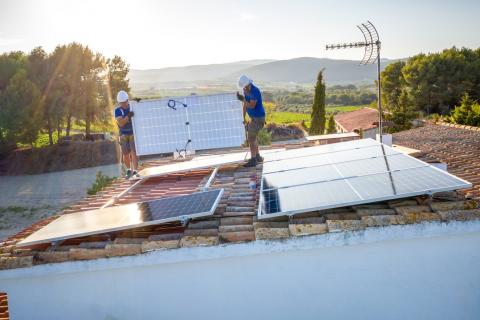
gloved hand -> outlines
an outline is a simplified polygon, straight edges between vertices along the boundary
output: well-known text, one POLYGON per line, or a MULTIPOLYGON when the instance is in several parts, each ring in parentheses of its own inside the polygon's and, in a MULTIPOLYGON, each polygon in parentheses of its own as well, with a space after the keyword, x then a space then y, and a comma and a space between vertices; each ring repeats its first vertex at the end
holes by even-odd
POLYGON ((127 114, 128 118, 132 119, 131 118, 134 116, 134 112, 132 111, 131 111, 127 114))
POLYGON ((245 97, 237 91, 236 95, 238 100, 243 101, 241 102, 245 101, 245 97))

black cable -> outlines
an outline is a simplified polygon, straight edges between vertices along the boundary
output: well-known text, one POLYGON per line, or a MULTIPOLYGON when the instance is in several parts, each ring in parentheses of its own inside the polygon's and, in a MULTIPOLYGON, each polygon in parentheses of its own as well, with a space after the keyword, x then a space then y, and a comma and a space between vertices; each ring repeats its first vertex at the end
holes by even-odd
POLYGON ((176 104, 178 103, 183 105, 183 107, 187 107, 187 104, 184 103, 173 99, 170 99, 167 104, 167 106, 174 110, 176 110, 176 104))

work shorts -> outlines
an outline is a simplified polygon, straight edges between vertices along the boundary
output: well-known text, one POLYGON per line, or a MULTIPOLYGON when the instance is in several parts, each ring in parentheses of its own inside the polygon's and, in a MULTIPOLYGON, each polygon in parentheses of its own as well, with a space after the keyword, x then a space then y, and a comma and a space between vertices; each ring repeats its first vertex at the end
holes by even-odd
POLYGON ((247 128, 248 138, 249 140, 253 139, 257 139, 256 138, 260 130, 264 127, 265 123, 265 117, 253 117, 249 123, 248 124, 247 128))
POLYGON ((131 152, 136 153, 134 138, 134 136, 132 135, 121 135, 120 137, 120 141, 121 149, 123 154, 127 154, 131 152))

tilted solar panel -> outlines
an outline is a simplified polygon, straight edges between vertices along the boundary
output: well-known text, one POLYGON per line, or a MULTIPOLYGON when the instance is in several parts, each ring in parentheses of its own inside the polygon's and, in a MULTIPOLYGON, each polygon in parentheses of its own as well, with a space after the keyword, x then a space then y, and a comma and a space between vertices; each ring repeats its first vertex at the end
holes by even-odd
POLYGON ((223 189, 216 189, 216 190, 194 193, 189 195, 172 197, 149 201, 82 212, 72 213, 63 215, 41 229, 35 232, 17 244, 19 246, 25 246, 42 243, 46 243, 86 236, 142 227, 152 225, 160 224, 173 221, 181 221, 185 219, 211 215, 215 210, 223 194, 223 189))
POLYGON ((265 155, 264 170, 261 183, 261 191, 258 214, 259 219, 263 219, 306 212, 408 197, 471 187, 470 183, 438 169, 424 162, 404 154, 370 139, 366 139, 302 149, 297 154, 294 149, 269 155, 265 155))

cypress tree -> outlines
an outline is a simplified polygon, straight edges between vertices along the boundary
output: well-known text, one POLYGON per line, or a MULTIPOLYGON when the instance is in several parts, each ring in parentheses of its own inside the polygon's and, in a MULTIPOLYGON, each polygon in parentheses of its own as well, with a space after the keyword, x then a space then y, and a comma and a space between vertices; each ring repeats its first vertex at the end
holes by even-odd
POLYGON ((335 133, 336 131, 336 127, 334 118, 334 114, 332 113, 330 113, 328 120, 327 128, 327 132, 328 134, 335 133))
POLYGON ((311 117, 311 124, 309 133, 313 135, 324 134, 325 128, 325 85, 323 81, 323 69, 318 73, 317 82, 315 88, 314 100, 313 103, 311 117))

